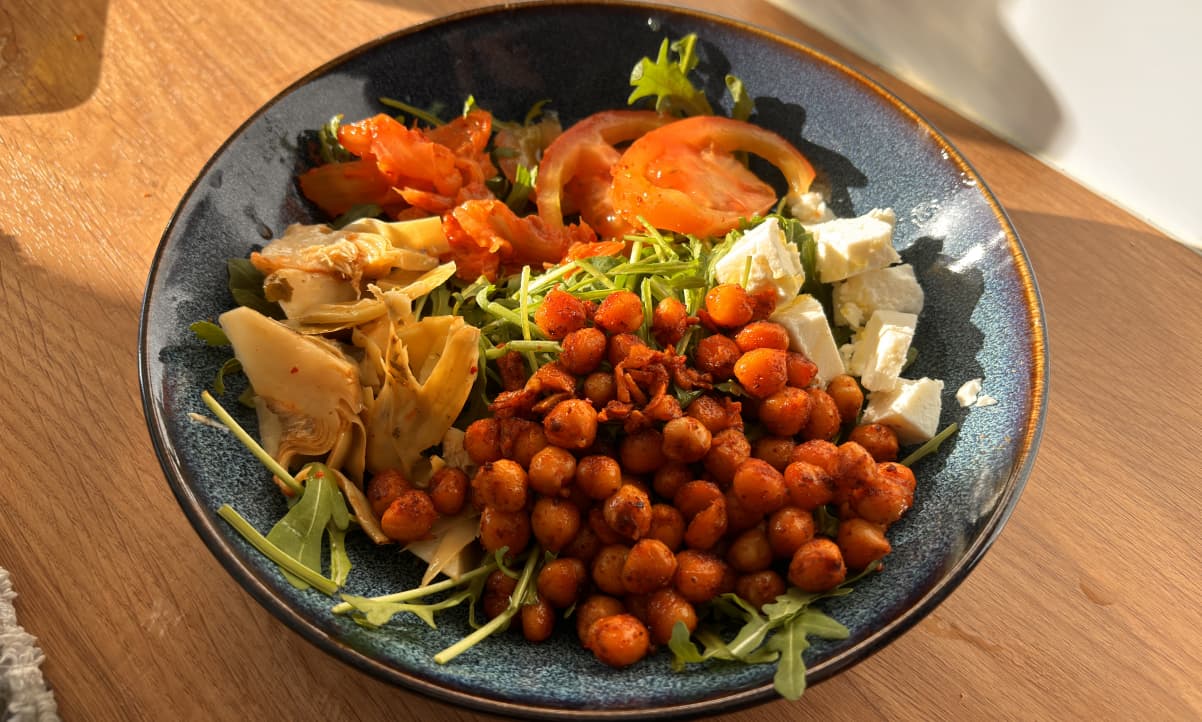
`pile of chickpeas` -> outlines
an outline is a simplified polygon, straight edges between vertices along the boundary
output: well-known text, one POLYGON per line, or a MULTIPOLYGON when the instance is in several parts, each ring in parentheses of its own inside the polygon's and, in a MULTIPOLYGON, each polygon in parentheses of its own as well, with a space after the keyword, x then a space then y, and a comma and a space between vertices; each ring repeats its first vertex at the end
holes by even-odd
MULTIPOLYGON (((537 601, 520 609, 521 631, 532 642, 544 641, 569 606, 580 641, 604 663, 623 668, 668 642, 677 621, 692 632, 698 624, 698 605, 731 591, 758 608, 792 587, 812 593, 841 585, 850 569, 863 569, 891 552, 885 532, 912 504, 916 480, 908 468, 897 463, 898 438, 882 425, 855 425, 865 398, 853 377, 837 376, 823 387, 815 381, 817 367, 802 354, 790 351, 786 329, 767 320, 775 305, 772 295, 752 295, 736 284, 712 287, 695 318, 676 299, 667 298, 654 309, 649 345, 636 333, 645 321, 641 299, 629 291, 616 291, 596 306, 557 289, 549 293, 534 318, 544 336, 562 342, 561 358, 525 379, 523 363, 499 363, 506 388, 493 405, 494 416, 474 422, 465 431, 465 450, 477 467, 471 477, 462 469, 442 468, 425 489, 412 488, 398 471, 381 472, 369 481, 367 493, 387 535, 403 543, 426 537, 438 515, 458 515, 469 503, 480 512, 479 541, 486 551, 519 555, 534 543, 555 555, 537 574, 537 601), (695 324, 702 335, 690 359, 675 355, 673 348, 695 324), (816 529, 815 511, 823 508, 839 520, 832 539, 816 529), (689 393, 683 409, 672 387, 689 393), (713 387, 735 381, 727 394, 713 387)), ((490 618, 506 610, 517 581, 498 570, 488 578, 481 603, 490 618)))

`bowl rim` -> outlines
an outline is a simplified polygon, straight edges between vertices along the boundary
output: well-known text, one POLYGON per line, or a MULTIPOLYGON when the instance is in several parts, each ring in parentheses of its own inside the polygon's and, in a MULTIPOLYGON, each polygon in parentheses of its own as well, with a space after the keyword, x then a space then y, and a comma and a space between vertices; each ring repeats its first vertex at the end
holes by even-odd
POLYGON ((212 166, 241 135, 271 108, 294 91, 360 55, 406 37, 481 16, 562 7, 620 8, 662 13, 713 22, 791 49, 842 73, 865 90, 874 93, 919 126, 976 185, 1004 231, 1022 291, 1032 345, 1029 403, 1031 407, 1000 502, 963 556, 906 611, 849 648, 807 670, 807 686, 813 686, 866 659, 916 625, 950 595, 985 556, 1015 508, 1032 469, 1044 427, 1048 395, 1049 352, 1043 303, 1027 253, 1008 215, 982 177, 957 148, 929 121, 894 93, 860 71, 808 45, 749 22, 706 11, 637 0, 530 0, 480 7, 430 19, 377 37, 328 61, 301 76, 256 109, 210 156, 180 199, 157 245, 145 283, 138 332, 138 371, 143 410, 154 450, 178 503, 206 546, 235 581, 268 611, 310 643, 346 663, 381 680, 453 705, 514 717, 559 720, 669 719, 730 711, 767 701, 776 696, 771 682, 753 688, 691 702, 646 708, 576 709, 541 706, 486 697, 440 684, 381 662, 331 636, 277 595, 231 547, 212 514, 186 482, 178 458, 172 453, 165 419, 160 415, 150 388, 149 327, 151 293, 158 277, 167 244, 182 219, 183 210, 212 166))

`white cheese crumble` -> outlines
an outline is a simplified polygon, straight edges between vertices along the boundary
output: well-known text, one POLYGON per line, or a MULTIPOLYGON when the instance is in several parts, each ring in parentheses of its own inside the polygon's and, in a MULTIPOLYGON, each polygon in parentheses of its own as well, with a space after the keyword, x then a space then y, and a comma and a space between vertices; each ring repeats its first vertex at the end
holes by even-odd
POLYGON ((794 200, 790 206, 791 216, 805 225, 817 224, 835 219, 835 217, 826 204, 824 196, 820 192, 811 191, 801 195, 794 200))
POLYGON ((790 339, 790 349, 805 354, 817 367, 817 379, 823 386, 834 377, 844 373, 844 364, 822 306, 818 300, 807 294, 803 294, 778 307, 769 319, 784 327, 790 339))
POLYGON ((850 277, 834 285, 832 299, 835 322, 855 329, 863 326, 877 310, 897 311, 919 315, 924 305, 924 293, 917 280, 913 267, 907 263, 894 266, 866 271, 850 277))
POLYGON ((955 397, 958 403, 962 407, 968 407, 973 405, 977 400, 982 388, 982 378, 974 378, 964 383, 957 391, 955 397))
POLYGON ((770 289, 776 293, 778 304, 797 296, 805 281, 805 274, 797 247, 787 241, 776 217, 770 217, 737 239, 728 251, 714 266, 715 276, 719 282, 743 285, 748 292, 753 293, 770 289), (746 273, 747 283, 743 284, 746 273))
POLYGON ((900 261, 900 257, 892 245, 892 236, 897 217, 892 209, 873 209, 863 216, 856 218, 839 218, 807 227, 816 241, 816 266, 820 282, 827 283, 842 280, 860 273, 889 266, 900 261))
POLYGON ((913 338, 918 317, 913 314, 890 311, 876 311, 854 346, 852 366, 859 374, 862 386, 871 391, 888 391, 896 387, 913 338))
POLYGON ((942 381, 925 377, 917 380, 901 379, 893 390, 868 393, 868 403, 861 418, 863 423, 878 423, 893 428, 902 444, 913 444, 927 441, 936 433, 941 411, 941 396, 944 385, 942 381))

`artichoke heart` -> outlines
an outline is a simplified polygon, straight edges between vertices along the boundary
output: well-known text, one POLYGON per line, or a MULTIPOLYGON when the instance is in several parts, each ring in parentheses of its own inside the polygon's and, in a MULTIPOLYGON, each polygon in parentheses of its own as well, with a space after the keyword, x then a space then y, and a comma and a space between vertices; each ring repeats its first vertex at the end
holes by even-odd
POLYGON ((298 458, 325 456, 346 443, 346 439, 356 436, 353 427, 362 424, 363 397, 358 368, 335 344, 319 338, 301 335, 286 326, 247 307, 238 307, 221 315, 219 320, 256 394, 256 406, 265 449, 285 467, 298 458))

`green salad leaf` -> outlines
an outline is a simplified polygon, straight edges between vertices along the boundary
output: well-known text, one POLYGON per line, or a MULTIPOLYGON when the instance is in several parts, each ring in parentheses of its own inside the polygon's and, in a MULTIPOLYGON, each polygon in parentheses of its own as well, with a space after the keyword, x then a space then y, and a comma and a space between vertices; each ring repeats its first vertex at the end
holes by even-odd
POLYGON ((227 268, 229 280, 229 289, 234 300, 238 305, 249 307, 268 317, 279 320, 285 317, 279 304, 266 300, 263 288, 265 277, 247 258, 234 258, 227 261, 227 268))
POLYGON ((629 82, 634 88, 626 103, 631 104, 644 97, 656 97, 655 109, 660 112, 687 115, 713 115, 713 110, 704 93, 692 84, 687 75, 696 67, 698 60, 695 50, 697 39, 696 34, 690 34, 672 43, 665 39, 662 43, 656 60, 644 57, 633 68, 629 82))

